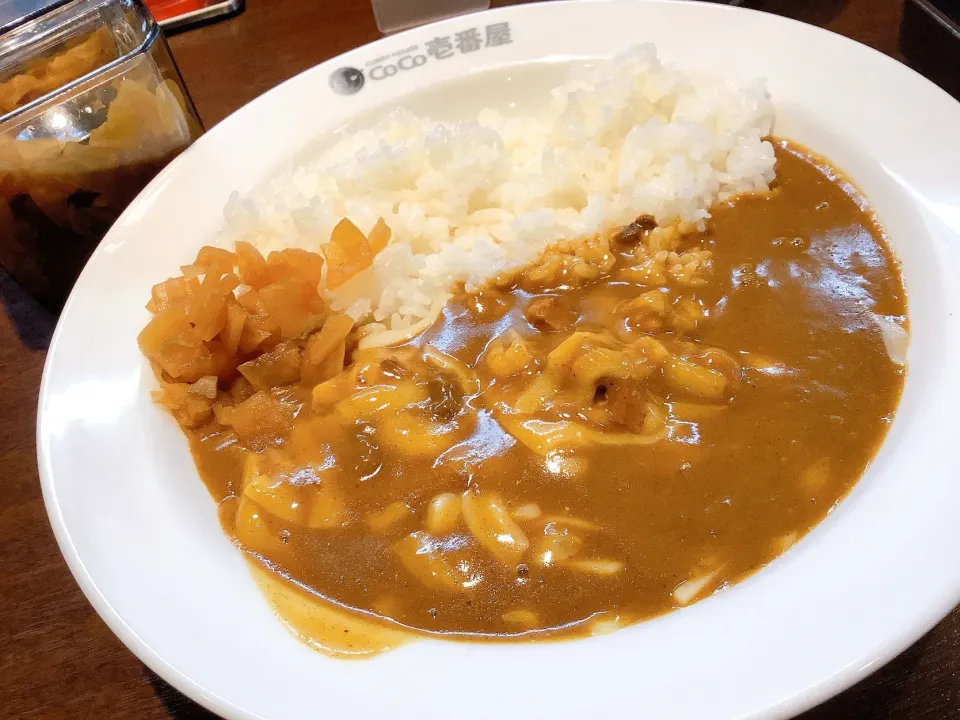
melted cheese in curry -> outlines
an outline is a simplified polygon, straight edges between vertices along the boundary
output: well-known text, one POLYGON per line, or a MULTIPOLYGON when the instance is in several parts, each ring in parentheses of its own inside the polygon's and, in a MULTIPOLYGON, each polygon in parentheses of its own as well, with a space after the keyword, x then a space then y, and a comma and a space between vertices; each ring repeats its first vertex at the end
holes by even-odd
MULTIPOLYGON (((764 566, 810 530, 849 492, 882 442, 900 395, 904 371, 888 357, 875 316, 906 320, 905 295, 896 264, 862 201, 825 163, 786 143, 780 143, 775 190, 716 206, 706 232, 685 227, 657 228, 643 219, 613 237, 560 245, 534 266, 475 293, 458 293, 431 328, 401 347, 352 349, 344 343, 348 367, 328 380, 271 386, 254 365, 240 371, 260 391, 256 430, 230 423, 229 406, 188 434, 200 473, 220 507, 223 526, 247 554, 266 593, 289 624, 314 647, 344 654, 373 653, 422 632, 478 639, 555 638, 599 632, 660 614, 709 595, 764 566)), ((266 355, 269 367, 294 366, 313 350, 282 342, 266 355)))

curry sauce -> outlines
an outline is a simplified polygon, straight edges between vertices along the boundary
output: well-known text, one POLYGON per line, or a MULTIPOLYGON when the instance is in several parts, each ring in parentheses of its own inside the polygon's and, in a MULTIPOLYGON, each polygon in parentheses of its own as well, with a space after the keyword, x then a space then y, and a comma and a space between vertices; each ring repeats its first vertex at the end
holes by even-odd
POLYGON ((896 264, 863 200, 825 162, 783 141, 777 146, 777 182, 770 192, 738 197, 714 207, 706 231, 683 225, 659 228, 648 217, 606 237, 561 244, 524 271, 497 279, 477 292, 458 292, 429 329, 399 347, 368 347, 361 333, 281 341, 238 373, 244 379, 210 394, 214 415, 193 415, 187 432, 200 474, 219 506, 224 528, 248 555, 267 594, 289 624, 314 646, 340 654, 367 654, 422 633, 480 639, 557 638, 605 631, 691 603, 744 578, 782 553, 825 517, 856 483, 884 438, 902 390, 904 371, 887 353, 876 316, 906 324, 906 297, 896 264), (307 361, 321 349, 338 357, 337 371, 307 378, 307 361), (288 366, 296 381, 272 385, 269 373, 288 366))

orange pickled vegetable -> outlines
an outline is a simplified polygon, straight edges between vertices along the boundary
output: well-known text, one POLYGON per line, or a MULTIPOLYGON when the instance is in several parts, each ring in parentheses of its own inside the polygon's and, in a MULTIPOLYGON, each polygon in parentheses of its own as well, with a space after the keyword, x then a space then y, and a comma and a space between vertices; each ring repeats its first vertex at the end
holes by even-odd
POLYGON ((246 311, 236 303, 228 301, 227 308, 226 326, 221 332, 221 339, 227 353, 231 355, 236 355, 239 347, 243 331, 247 317, 246 311))
POLYGON ((240 372, 251 384, 256 390, 265 390, 295 383, 300 380, 301 353, 295 344, 289 341, 283 341, 269 352, 263 354, 252 360, 242 364, 237 368, 240 372))
POLYGON ((281 336, 285 339, 298 338, 322 326, 327 314, 325 305, 318 295, 315 287, 301 277, 294 275, 288 277, 261 288, 259 298, 266 312, 279 324, 281 336))
POLYGON ((0 83, 0 115, 5 114, 62 86, 98 68, 115 58, 115 42, 108 28, 100 28, 78 43, 67 43, 68 47, 61 53, 50 58, 39 57, 31 61, 24 67, 24 72, 0 83))
POLYGON ((199 282, 198 276, 204 275, 206 273, 204 268, 194 264, 186 265, 180 267, 181 272, 185 278, 199 282))
POLYGON ((199 340, 188 320, 184 308, 180 306, 174 306, 154 317, 138 337, 139 346, 146 356, 157 363, 171 378, 185 382, 194 382, 205 375, 219 375, 228 365, 226 356, 221 345, 213 343, 206 344, 199 340))
POLYGON ((320 255, 299 248, 291 248, 275 252, 271 252, 266 263, 272 265, 281 266, 288 271, 299 275, 316 287, 320 284, 324 261, 320 255))
POLYGON ((236 298, 238 304, 249 314, 255 316, 265 315, 266 311, 260 300, 259 294, 256 289, 251 289, 236 298))
POLYGON ((169 307, 172 303, 191 299, 201 284, 196 280, 189 280, 183 277, 176 277, 154 285, 151 292, 152 299, 156 312, 161 312, 169 307))
POLYGON ((224 249, 211 246, 203 246, 198 253, 197 257, 194 264, 199 267, 207 271, 210 271, 219 269, 222 273, 231 271, 234 267, 237 259, 234 253, 224 249))
POLYGON ((345 366, 346 344, 345 340, 341 340, 323 357, 318 361, 312 363, 302 370, 308 374, 303 376, 304 380, 315 385, 320 384, 334 377, 342 371, 345 366))
POLYGON ((173 342, 188 344, 200 344, 198 340, 192 331, 192 326, 188 320, 187 311, 184 305, 180 303, 170 307, 154 316, 138 336, 138 343, 142 352, 150 358, 155 360, 163 367, 160 357, 163 355, 165 346, 173 342))
POLYGON ((371 265, 373 256, 367 239, 359 229, 348 219, 344 218, 335 226, 330 240, 324 248, 327 264, 327 275, 326 284, 329 289, 336 289, 356 274, 371 265))
POLYGON ((271 281, 266 262, 262 255, 252 244, 239 240, 236 244, 236 251, 238 271, 242 282, 254 288, 262 287, 271 281))
POLYGON ((205 277, 194 297, 190 307, 189 318, 190 322, 194 324, 196 333, 201 340, 206 341, 212 340, 226 326, 227 318, 227 298, 232 296, 232 291, 239 284, 239 280, 233 273, 221 277, 215 272, 210 272, 205 277))
POLYGON ((171 345, 202 345, 192 331, 192 327, 187 317, 186 309, 182 304, 178 304, 154 316, 138 336, 138 344, 141 350, 147 357, 156 362, 167 372, 173 375, 164 360, 172 351, 171 345))
POLYGON ((217 413, 217 418, 222 424, 232 427, 242 441, 251 449, 258 451, 270 445, 282 441, 291 428, 296 407, 282 402, 272 393, 261 390, 233 407, 222 407, 217 413))
POLYGON ((238 350, 244 355, 258 350, 267 350, 279 341, 279 333, 275 321, 265 316, 247 316, 241 334, 238 350))
POLYGON ((292 402, 289 386, 301 382, 305 370, 315 383, 342 371, 346 357, 346 341, 354 322, 344 314, 332 315, 318 292, 324 261, 320 255, 299 249, 281 250, 264 258, 252 244, 239 242, 235 253, 212 247, 201 248, 194 264, 181 268, 185 275, 156 284, 147 307, 155 314, 137 340, 162 384, 154 399, 167 408, 185 428, 213 422, 232 427, 248 449, 260 449, 283 439, 299 406, 292 402), (250 287, 238 297, 234 292, 242 282, 250 287), (303 348, 309 349, 309 362, 305 361, 303 348))
POLYGON ((372 255, 375 256, 386 247, 391 237, 392 232, 383 219, 379 218, 377 222, 371 230, 368 236, 368 241, 372 255))
POLYGON ((218 378, 214 375, 208 375, 203 377, 188 386, 190 392, 212 400, 216 399, 218 388, 218 378))
POLYGON ((268 315, 257 290, 250 290, 237 298, 239 306, 248 313, 241 334, 238 351, 244 354, 252 352, 259 348, 267 349, 279 341, 280 329, 276 321, 268 315))
POLYGON ((343 369, 345 350, 345 341, 354 324, 353 319, 344 314, 337 313, 330 316, 319 331, 310 337, 305 348, 301 370, 301 376, 304 382, 315 385, 331 378, 343 369))
POLYGON ((374 257, 387 245, 392 233, 382 218, 378 219, 367 238, 349 219, 345 218, 334 227, 330 240, 324 247, 327 269, 326 285, 328 289, 336 289, 355 275, 371 265, 374 257))
POLYGON ((229 389, 229 396, 237 403, 241 402, 254 394, 255 390, 248 380, 240 374, 232 384, 229 389))
POLYGON ((162 389, 153 393, 155 401, 168 408, 179 424, 186 427, 197 427, 210 421, 212 417, 212 405, 210 400, 203 395, 190 391, 193 386, 185 383, 170 383, 162 385, 162 389))

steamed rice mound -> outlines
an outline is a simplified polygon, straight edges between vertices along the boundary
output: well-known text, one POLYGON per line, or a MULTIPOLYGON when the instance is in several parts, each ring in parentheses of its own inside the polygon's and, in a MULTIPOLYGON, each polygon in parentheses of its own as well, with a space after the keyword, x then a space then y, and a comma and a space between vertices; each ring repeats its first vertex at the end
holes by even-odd
POLYGON ((227 240, 249 239, 264 252, 290 246, 322 251, 335 225, 346 216, 366 234, 381 216, 394 233, 389 243, 366 269, 334 291, 323 291, 332 306, 360 321, 382 324, 384 329, 410 332, 432 321, 458 282, 470 290, 489 279, 533 262, 552 244, 624 226, 641 216, 652 216, 662 227, 682 222, 702 225, 713 203, 739 193, 766 190, 774 176, 774 149, 767 140, 773 120, 772 105, 762 83, 743 86, 692 77, 663 66, 649 44, 572 76, 552 92, 542 116, 509 117, 487 108, 473 122, 441 123, 397 110, 373 128, 355 133, 315 159, 308 160, 242 199, 235 194, 225 210, 227 240))

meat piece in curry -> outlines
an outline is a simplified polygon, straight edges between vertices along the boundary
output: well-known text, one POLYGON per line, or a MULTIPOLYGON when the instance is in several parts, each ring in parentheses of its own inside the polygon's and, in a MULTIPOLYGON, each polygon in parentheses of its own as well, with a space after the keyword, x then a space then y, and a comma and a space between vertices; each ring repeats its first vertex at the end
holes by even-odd
MULTIPOLYGON (((315 290, 322 277, 320 257, 290 251, 263 257, 242 243, 234 254, 209 249, 184 276, 155 287, 151 309, 158 313, 139 340, 163 380, 158 398, 185 428, 201 475, 220 506, 223 526, 251 559, 282 614, 318 647, 358 654, 394 644, 403 633, 437 633, 474 638, 560 637, 601 631, 660 614, 706 596, 767 564, 823 519, 855 484, 881 443, 900 395, 904 370, 887 355, 876 316, 905 321, 905 294, 895 262, 876 223, 855 195, 822 161, 787 143, 778 144, 777 184, 770 192, 739 197, 714 207, 706 230, 682 224, 656 228, 646 217, 623 231, 556 245, 529 269, 500 277, 475 293, 458 292, 431 328, 398 347, 375 347, 347 316, 332 313, 315 290), (342 608, 319 624, 304 607, 342 608)), ((336 284, 386 244, 349 228, 336 255, 336 284)))

